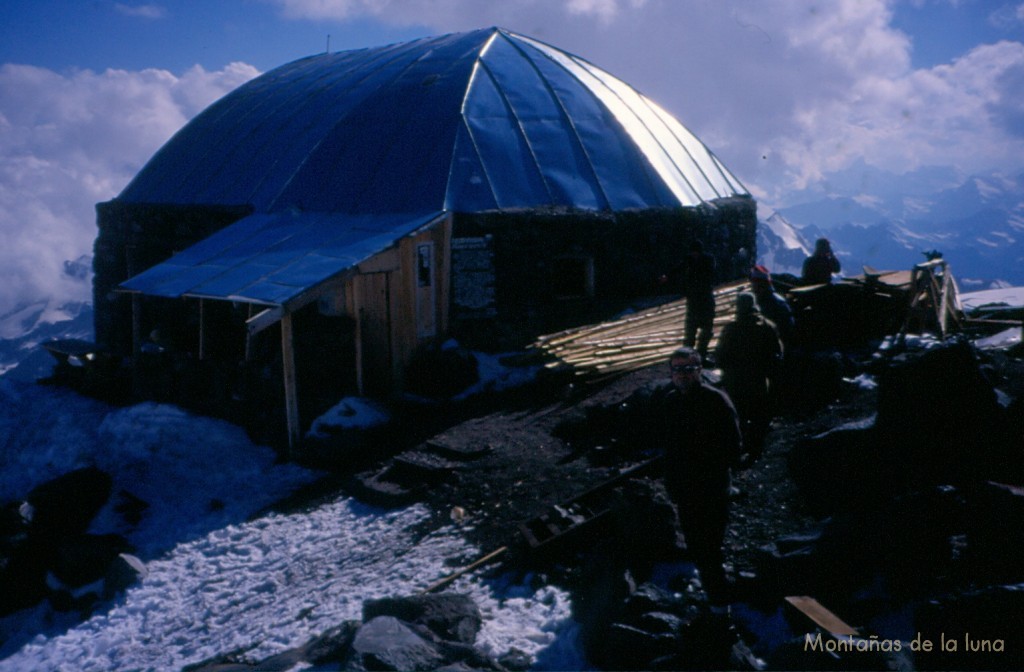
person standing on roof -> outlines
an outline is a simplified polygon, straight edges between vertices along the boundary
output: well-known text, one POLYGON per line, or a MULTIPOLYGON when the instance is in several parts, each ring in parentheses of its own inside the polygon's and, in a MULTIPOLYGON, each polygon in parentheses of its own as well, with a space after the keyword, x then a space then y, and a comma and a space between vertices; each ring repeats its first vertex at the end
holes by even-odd
POLYGON ((840 263, 833 253, 830 241, 825 238, 820 238, 816 241, 814 251, 803 263, 801 280, 803 285, 830 284, 833 275, 840 272, 840 263))
POLYGON ((683 296, 687 301, 684 331, 684 346, 691 348, 695 348, 703 359, 707 358, 709 344, 712 337, 715 311, 714 283, 716 268, 715 258, 704 250, 703 241, 695 240, 690 245, 689 250, 684 260, 671 269, 668 274, 662 276, 661 281, 665 282, 671 279, 677 279, 683 296))

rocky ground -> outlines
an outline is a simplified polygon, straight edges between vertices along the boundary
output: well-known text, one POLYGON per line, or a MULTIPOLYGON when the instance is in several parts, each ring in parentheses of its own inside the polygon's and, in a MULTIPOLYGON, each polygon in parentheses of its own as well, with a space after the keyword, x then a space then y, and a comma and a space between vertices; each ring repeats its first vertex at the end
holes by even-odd
MULTIPOLYGON (((1012 448, 994 455, 983 479, 1015 483, 1020 480, 1021 397, 1024 392, 1024 367, 1019 359, 999 352, 976 359, 967 348, 952 348, 953 355, 928 356, 935 362, 891 377, 884 409, 879 413, 880 389, 859 374, 884 374, 888 366, 876 358, 845 355, 828 361, 830 382, 817 397, 786 406, 773 423, 762 458, 734 475, 737 488, 725 545, 726 561, 739 582, 740 600, 759 601, 768 614, 783 607, 782 595, 805 589, 861 625, 903 599, 917 611, 913 624, 942 621, 919 605, 942 603, 942 590, 961 596, 965 590, 1024 580, 1019 570, 999 568, 988 522, 960 525, 961 517, 930 512, 929 507, 952 497, 972 512, 1004 495, 978 491, 976 475, 953 487, 939 484, 956 480, 965 457, 955 446, 931 456, 928 444, 942 444, 943 433, 988 442, 984 421, 1010 419, 1012 448), (917 581, 902 593, 865 601, 873 582, 897 586, 915 571, 938 581, 917 581), (874 464, 864 455, 908 449, 904 473, 881 457, 874 464), (919 471, 916 460, 925 465, 942 462, 935 474, 921 480, 899 480, 919 471), (845 557, 857 559, 846 586, 828 563, 841 567, 845 557), (921 525, 921 514, 929 536, 902 535, 903 525, 921 525), (930 407, 946 417, 932 434, 930 407), (911 399, 922 388, 937 388, 937 395, 911 399), (923 449, 915 448, 913 433, 922 428, 923 449), (1001 410, 996 409, 992 387, 999 387, 1001 410), (984 399, 975 407, 975 391, 984 399), (965 543, 975 550, 962 554, 965 543), (904 555, 893 564, 892 553, 904 555)), ((507 547, 493 565, 502 571, 543 569, 548 579, 584 592, 592 591, 595 558, 611 548, 601 536, 620 532, 595 525, 596 536, 551 541, 542 548, 530 549, 519 526, 643 463, 649 455, 623 437, 617 440, 595 431, 583 438, 563 432, 564 425, 588 416, 588 409, 614 407, 633 391, 666 375, 663 365, 655 365, 611 379, 590 382, 564 375, 548 375, 530 387, 464 406, 430 408, 428 427, 402 450, 344 479, 345 490, 382 506, 424 500, 435 512, 431 527, 456 521, 483 555, 507 547)), ((722 659, 680 658, 678 641, 669 656, 640 658, 653 666, 693 663, 713 667, 758 667, 754 657, 722 659)), ((924 668, 1014 666, 1024 654, 1006 658, 922 658, 924 668)), ((667 646, 660 634, 638 643, 639 626, 602 622, 594 630, 625 637, 628 646, 667 646)), ((769 660, 768 665, 819 667, 829 661, 789 651, 794 657, 769 660)), ((841 670, 896 663, 860 657, 837 664, 841 670)), ((633 586, 607 588, 622 603, 645 591, 633 586)), ((1008 516, 1024 515, 1024 496, 1005 501, 1008 516)), ((1024 613, 1024 605, 991 607, 1001 617, 1024 613)), ((598 662, 600 668, 635 663, 612 657, 598 662)), ((583 593, 576 599, 593 611, 595 596, 583 593)), ((802 374, 806 383, 822 369, 817 363, 802 374)), ((663 604, 658 610, 691 609, 663 604)))
MULTIPOLYGON (((356 484, 352 493, 382 504, 410 499, 428 502, 435 512, 435 524, 446 524, 454 517, 464 526, 466 534, 484 553, 504 546, 523 547, 519 524, 547 512, 553 504, 562 504, 636 466, 647 458, 642 446, 629 445, 628 439, 597 435, 577 443, 560 437, 559 427, 568 420, 581 417, 591 407, 612 408, 636 390, 666 376, 665 365, 653 365, 612 379, 589 381, 560 376, 490 401, 501 407, 455 423, 396 456, 399 464, 410 456, 433 455, 439 472, 434 483, 416 472, 403 479, 392 458, 362 473, 419 486, 412 491, 387 492, 386 486, 372 492, 356 484)), ((875 392, 852 382, 843 384, 835 398, 810 412, 780 417, 772 424, 763 456, 750 467, 735 474, 734 483, 740 491, 733 503, 725 551, 736 571, 752 570, 757 549, 778 537, 807 529, 815 521, 802 502, 786 462, 793 443, 849 422, 863 421, 872 415, 875 392)))

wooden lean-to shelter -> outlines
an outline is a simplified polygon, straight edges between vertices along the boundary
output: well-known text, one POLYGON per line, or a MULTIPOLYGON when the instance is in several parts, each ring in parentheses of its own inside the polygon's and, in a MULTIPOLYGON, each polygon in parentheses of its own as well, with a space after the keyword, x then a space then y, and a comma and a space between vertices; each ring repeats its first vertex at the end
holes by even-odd
POLYGON ((95 249, 95 331, 100 346, 131 360, 136 390, 195 404, 208 399, 215 412, 241 405, 247 417, 270 421, 283 412, 290 445, 323 407, 348 393, 387 395, 401 389, 408 364, 417 353, 453 335, 478 347, 522 344, 540 333, 598 316, 652 289, 650 280, 673 265, 695 237, 717 256, 723 281, 742 276, 755 256, 756 205, 744 188, 707 147, 651 100, 583 59, 505 29, 491 28, 375 48, 316 55, 277 68, 234 90, 193 119, 160 150, 116 199, 97 205, 99 232, 95 249))

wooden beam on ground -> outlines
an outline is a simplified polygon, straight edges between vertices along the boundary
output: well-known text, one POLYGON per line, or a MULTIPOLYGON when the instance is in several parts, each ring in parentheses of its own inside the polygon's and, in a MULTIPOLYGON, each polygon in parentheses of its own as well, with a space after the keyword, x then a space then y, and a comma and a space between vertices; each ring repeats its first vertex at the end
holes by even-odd
POLYGON ((422 590, 420 594, 425 594, 434 592, 450 584, 456 579, 477 568, 496 560, 509 549, 507 546, 502 546, 465 567, 442 579, 422 590))
POLYGON ((808 596, 786 596, 785 601, 794 607, 821 628, 835 635, 857 636, 861 635, 858 630, 847 624, 832 612, 818 602, 815 598, 808 596))

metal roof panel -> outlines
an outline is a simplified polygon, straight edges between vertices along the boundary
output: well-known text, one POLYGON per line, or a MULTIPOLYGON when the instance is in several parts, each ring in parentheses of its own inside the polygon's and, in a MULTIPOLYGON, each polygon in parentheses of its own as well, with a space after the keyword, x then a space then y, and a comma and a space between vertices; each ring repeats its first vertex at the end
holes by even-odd
POLYGON ((164 262, 122 283, 121 289, 168 297, 188 296, 267 303, 283 303, 351 268, 440 217, 442 213, 395 214, 383 216, 348 216, 335 213, 298 213, 290 211, 273 215, 255 214, 240 220, 164 262))
POLYGON ((588 210, 684 205, 747 192, 739 181, 682 125, 627 84, 582 59, 535 40, 496 27, 375 48, 311 56, 277 68, 237 88, 189 122, 151 160, 119 196, 126 202, 249 205, 257 212, 276 212, 295 207, 307 212, 373 213, 559 206, 588 210))

